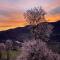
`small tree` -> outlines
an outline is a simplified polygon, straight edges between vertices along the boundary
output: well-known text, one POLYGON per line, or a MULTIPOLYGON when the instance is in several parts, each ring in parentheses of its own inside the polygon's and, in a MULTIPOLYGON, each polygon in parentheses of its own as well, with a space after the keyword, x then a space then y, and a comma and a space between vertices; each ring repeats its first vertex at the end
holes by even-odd
POLYGON ((40 7, 36 7, 34 8, 29 10, 28 9, 24 15, 27 20, 27 22, 31 25, 33 25, 33 28, 31 30, 33 34, 34 38, 35 36, 35 41, 37 38, 40 39, 45 40, 43 39, 47 40, 48 40, 49 37, 48 36, 51 32, 53 27, 51 26, 53 25, 48 25, 48 23, 46 23, 45 14, 47 13, 40 7), (45 23, 42 23, 43 22, 45 23), (47 38, 48 39, 46 39, 46 38, 47 38))
POLYGON ((28 23, 32 25, 36 25, 42 22, 43 22, 47 21, 45 19, 45 14, 46 14, 44 10, 40 7, 34 7, 33 9, 27 10, 25 14, 24 15, 27 20, 28 23))

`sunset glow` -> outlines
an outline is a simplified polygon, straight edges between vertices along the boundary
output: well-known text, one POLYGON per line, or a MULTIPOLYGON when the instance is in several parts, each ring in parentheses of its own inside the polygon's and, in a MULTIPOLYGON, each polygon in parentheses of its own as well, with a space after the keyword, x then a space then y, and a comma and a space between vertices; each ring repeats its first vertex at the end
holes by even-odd
POLYGON ((11 28, 22 27, 26 26, 28 23, 27 24, 25 17, 24 19, 24 15, 23 15, 26 10, 32 8, 36 6, 42 6, 45 10, 47 13, 46 18, 48 22, 52 22, 60 20, 60 0, 0 0, 0 32, 2 30, 6 30, 11 28))

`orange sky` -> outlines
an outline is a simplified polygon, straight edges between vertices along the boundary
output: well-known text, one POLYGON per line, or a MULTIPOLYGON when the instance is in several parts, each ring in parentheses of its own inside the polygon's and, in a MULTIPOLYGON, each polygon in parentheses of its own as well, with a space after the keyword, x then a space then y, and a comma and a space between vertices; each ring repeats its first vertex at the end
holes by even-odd
POLYGON ((22 27, 26 26, 27 24, 26 20, 24 19, 23 12, 27 10, 28 9, 32 8, 36 6, 42 6, 45 10, 47 12, 46 19, 48 22, 54 22, 60 20, 60 0, 0 0, 0 32, 2 30, 6 30, 11 28, 22 27))
POLYGON ((46 16, 46 20, 49 22, 55 22, 59 20, 60 20, 60 14, 56 14, 58 15, 54 15, 46 16))
MULTIPOLYGON (((13 14, 15 16, 15 18, 10 18, 10 19, 9 18, 0 18, 1 20, 3 20, 2 22, 0 22, 0 30, 6 30, 11 28, 16 28, 16 27, 23 27, 27 25, 27 23, 23 16, 20 16, 18 13, 17 16, 16 16, 13 14), (10 20, 10 19, 12 19, 10 20), (5 21, 4 21, 5 20, 5 21)), ((54 21, 58 21, 60 19, 60 15, 53 15, 53 16, 51 15, 50 16, 46 16, 46 19, 48 22, 54 22, 54 21)))

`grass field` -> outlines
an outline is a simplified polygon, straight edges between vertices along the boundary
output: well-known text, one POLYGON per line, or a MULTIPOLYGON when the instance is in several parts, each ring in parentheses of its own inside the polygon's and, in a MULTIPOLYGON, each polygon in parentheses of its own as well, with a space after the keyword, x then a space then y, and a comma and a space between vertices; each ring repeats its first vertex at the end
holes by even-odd
MULTIPOLYGON (((16 51, 12 50, 8 52, 9 54, 9 56, 10 60, 15 60, 16 56, 18 55, 19 51, 16 51)), ((6 60, 7 58, 7 52, 6 51, 2 51, 4 52, 0 52, 2 53, 1 60, 6 60)))

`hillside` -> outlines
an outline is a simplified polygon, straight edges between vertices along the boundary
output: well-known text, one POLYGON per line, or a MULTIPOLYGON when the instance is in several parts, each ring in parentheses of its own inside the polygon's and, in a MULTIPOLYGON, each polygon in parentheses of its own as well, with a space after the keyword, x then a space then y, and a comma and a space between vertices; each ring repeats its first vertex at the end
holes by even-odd
POLYGON ((55 41, 56 42, 60 42, 60 21, 56 21, 58 22, 50 23, 54 26, 53 33, 51 35, 51 40, 49 40, 54 42, 55 41))
MULTIPOLYGON (((30 26, 20 27, 14 29, 10 29, 5 31, 0 31, 0 42, 3 42, 8 39, 14 40, 12 41, 18 40, 22 42, 25 40, 27 40, 33 38, 31 32, 30 31, 32 28, 32 26, 28 25, 30 26)), ((56 21, 58 22, 53 22, 47 23, 53 25, 54 27, 52 35, 51 33, 50 41, 58 41, 59 43, 60 39, 60 21, 56 21)), ((43 22, 42 24, 44 24, 43 22)))

